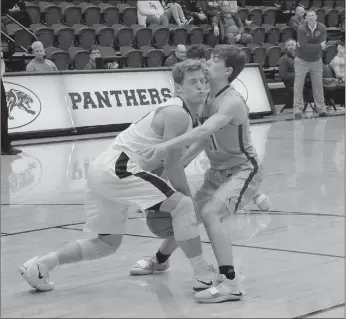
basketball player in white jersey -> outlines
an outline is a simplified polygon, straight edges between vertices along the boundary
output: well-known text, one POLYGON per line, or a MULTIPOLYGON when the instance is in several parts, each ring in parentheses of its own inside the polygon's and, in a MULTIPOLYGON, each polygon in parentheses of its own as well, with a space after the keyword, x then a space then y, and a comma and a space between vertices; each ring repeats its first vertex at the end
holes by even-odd
MULTIPOLYGON (((198 302, 211 303, 240 299, 237 287, 237 279, 234 268, 233 254, 230 240, 222 226, 222 222, 227 227, 231 221, 230 216, 251 201, 257 193, 262 179, 262 170, 254 147, 251 142, 248 117, 249 110, 243 98, 231 85, 232 81, 239 75, 244 68, 246 59, 245 55, 237 46, 222 46, 213 49, 211 57, 207 64, 206 76, 210 86, 210 92, 201 111, 198 115, 201 125, 186 133, 167 142, 143 149, 143 154, 161 157, 167 149, 172 149, 192 145, 181 160, 185 167, 203 148, 210 162, 210 167, 205 173, 204 182, 195 195, 197 217, 201 219, 205 227, 218 263, 220 275, 218 285, 196 293, 195 298, 198 302)), ((164 241, 156 255, 139 262, 131 268, 130 273, 134 275, 140 275, 164 271, 169 268, 168 259, 177 247, 174 242, 174 238, 170 237, 164 241)))
POLYGON ((151 146, 171 139, 191 130, 196 120, 197 109, 204 101, 205 72, 200 62, 190 60, 175 65, 172 73, 174 81, 176 98, 180 98, 183 102, 183 107, 174 103, 162 106, 151 112, 118 135, 109 149, 97 157, 90 166, 87 178, 85 210, 87 217, 84 230, 98 235, 94 237, 75 241, 68 244, 59 250, 42 257, 36 257, 24 263, 19 269, 22 275, 30 285, 38 290, 45 291, 51 290, 53 286, 49 279, 49 274, 56 266, 66 264, 106 257, 116 252, 122 241, 129 208, 134 206, 143 211, 155 206, 159 206, 159 210, 171 213, 175 241, 185 254, 194 270, 195 276, 193 287, 197 289, 205 282, 216 283, 218 275, 210 265, 204 260, 193 202, 183 167, 180 162, 182 148, 175 147, 167 151, 167 155, 163 157, 165 172, 172 186, 163 179, 151 173, 162 166, 162 160, 154 158, 149 159, 139 155, 138 151, 144 146, 151 146))

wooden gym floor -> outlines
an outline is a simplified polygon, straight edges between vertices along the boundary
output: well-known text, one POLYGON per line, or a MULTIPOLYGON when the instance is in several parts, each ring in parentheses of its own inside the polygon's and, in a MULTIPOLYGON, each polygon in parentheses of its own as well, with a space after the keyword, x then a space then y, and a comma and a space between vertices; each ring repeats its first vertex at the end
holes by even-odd
MULTIPOLYGON (((42 255, 54 250, 66 243, 86 236, 81 230, 84 221, 83 202, 83 189, 86 171, 91 161, 112 142, 107 138, 84 141, 67 141, 59 143, 22 146, 23 152, 21 157, 1 156, 1 318, 58 317, 122 318, 131 317, 163 318, 184 317, 264 318, 343 318, 345 313, 344 280, 345 263, 344 244, 344 137, 345 116, 324 119, 270 123, 252 126, 253 141, 264 164, 265 179, 260 189, 272 199, 273 210, 267 213, 260 212, 253 204, 249 204, 249 211, 236 213, 230 234, 234 241, 235 264, 244 278, 241 284, 246 294, 244 301, 219 304, 196 304, 192 297, 190 266, 180 250, 172 256, 172 266, 169 272, 159 275, 136 277, 129 276, 128 270, 138 259, 156 252, 161 241, 152 235, 146 227, 144 217, 135 211, 130 217, 123 244, 116 255, 103 260, 66 266, 56 269, 51 276, 56 285, 55 290, 47 293, 33 292, 17 271, 17 266, 33 256, 42 255)), ((186 170, 193 190, 201 183, 207 163, 202 154, 186 170)), ((203 247, 207 258, 215 264, 211 246, 202 226, 203 247)))

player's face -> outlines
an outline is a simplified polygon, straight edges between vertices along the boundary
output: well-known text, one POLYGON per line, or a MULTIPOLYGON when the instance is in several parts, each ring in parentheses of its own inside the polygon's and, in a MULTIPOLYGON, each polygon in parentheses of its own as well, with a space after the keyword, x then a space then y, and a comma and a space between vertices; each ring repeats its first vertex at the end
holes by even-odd
POLYGON ((232 71, 232 68, 230 68, 226 67, 225 62, 221 57, 212 54, 210 59, 207 62, 206 73, 206 77, 207 81, 213 81, 215 82, 219 80, 228 79, 228 78, 232 71))
POLYGON ((201 69, 197 71, 192 71, 186 73, 182 84, 178 86, 177 90, 184 98, 187 102, 194 104, 200 104, 204 102, 205 94, 205 89, 206 81, 204 73, 201 69))

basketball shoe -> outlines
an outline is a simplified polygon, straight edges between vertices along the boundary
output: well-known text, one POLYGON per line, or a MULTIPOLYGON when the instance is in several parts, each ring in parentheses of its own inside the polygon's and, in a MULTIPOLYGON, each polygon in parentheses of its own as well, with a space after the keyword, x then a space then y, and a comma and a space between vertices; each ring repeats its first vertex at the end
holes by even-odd
POLYGON ((217 303, 227 301, 235 301, 240 300, 244 295, 239 291, 237 279, 231 280, 227 279, 225 275, 220 275, 218 279, 218 283, 216 285, 202 291, 197 292, 194 296, 196 301, 200 303, 217 303))
POLYGON ((163 272, 169 269, 170 265, 169 260, 163 263, 159 263, 155 254, 154 255, 150 257, 146 257, 143 259, 138 261, 131 267, 130 271, 130 275, 136 276, 154 274, 152 273, 159 272, 163 272))
POLYGON ((259 192, 258 193, 254 199, 254 203, 258 206, 261 211, 267 211, 271 209, 271 203, 269 199, 266 195, 259 192))
POLYGON ((26 262, 21 266, 19 266, 19 271, 23 277, 27 282, 30 286, 40 291, 48 291, 53 289, 53 283, 49 281, 49 272, 48 267, 39 261, 39 257, 34 257, 26 262))

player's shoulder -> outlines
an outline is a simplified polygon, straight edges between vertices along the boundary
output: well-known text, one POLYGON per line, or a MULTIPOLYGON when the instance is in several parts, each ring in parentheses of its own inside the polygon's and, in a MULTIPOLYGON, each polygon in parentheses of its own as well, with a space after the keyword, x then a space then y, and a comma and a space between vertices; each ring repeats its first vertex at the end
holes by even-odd
POLYGON ((172 104, 163 108, 163 112, 167 121, 176 121, 188 122, 190 116, 189 115, 184 109, 181 105, 177 104, 172 104))

